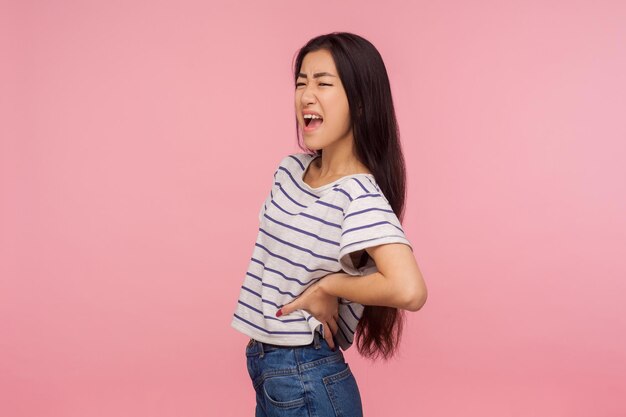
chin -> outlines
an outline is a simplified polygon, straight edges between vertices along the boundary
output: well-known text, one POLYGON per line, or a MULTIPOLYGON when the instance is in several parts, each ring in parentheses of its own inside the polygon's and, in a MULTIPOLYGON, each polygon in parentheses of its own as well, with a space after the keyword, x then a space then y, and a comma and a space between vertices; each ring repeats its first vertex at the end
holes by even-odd
POLYGON ((323 145, 320 144, 319 141, 312 140, 311 138, 307 138, 306 136, 303 136, 303 141, 306 146, 310 149, 315 151, 323 148, 323 145))

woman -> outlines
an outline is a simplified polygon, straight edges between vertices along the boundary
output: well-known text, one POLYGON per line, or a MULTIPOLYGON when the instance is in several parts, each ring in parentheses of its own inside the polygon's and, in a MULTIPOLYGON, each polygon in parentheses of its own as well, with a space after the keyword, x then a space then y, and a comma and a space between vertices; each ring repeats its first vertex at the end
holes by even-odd
POLYGON ((271 191, 259 213, 260 229, 231 325, 251 338, 246 348, 247 366, 257 397, 256 416, 362 416, 362 408, 358 386, 341 350, 349 349, 356 337, 358 352, 367 357, 388 359, 395 353, 401 335, 403 310, 418 311, 426 301, 427 290, 401 223, 405 193, 405 172, 388 77, 380 54, 368 40, 350 33, 336 32, 311 39, 298 53, 294 67, 296 123, 308 152, 289 155, 283 158, 275 172, 271 191))

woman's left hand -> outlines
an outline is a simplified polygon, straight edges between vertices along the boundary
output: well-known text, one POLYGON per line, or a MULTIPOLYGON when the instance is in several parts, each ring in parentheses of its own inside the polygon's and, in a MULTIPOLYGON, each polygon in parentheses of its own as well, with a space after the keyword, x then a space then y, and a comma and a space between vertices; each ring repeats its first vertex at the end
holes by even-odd
POLYGON ((324 277, 310 286, 296 299, 280 308, 276 315, 277 317, 288 314, 296 310, 301 309, 308 312, 324 325, 324 338, 332 349, 335 349, 333 338, 333 334, 337 333, 338 329, 337 321, 339 317, 339 301, 338 297, 328 294, 319 284, 324 277))

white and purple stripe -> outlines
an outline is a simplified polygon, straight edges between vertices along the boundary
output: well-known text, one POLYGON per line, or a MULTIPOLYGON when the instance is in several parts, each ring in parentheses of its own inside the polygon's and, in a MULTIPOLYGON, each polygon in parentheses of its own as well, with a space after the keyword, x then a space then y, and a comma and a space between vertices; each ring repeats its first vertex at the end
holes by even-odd
MULTIPOLYGON (((231 324, 234 328, 259 341, 280 345, 303 345, 311 343, 314 331, 321 323, 305 311, 299 310, 279 318, 274 317, 277 309, 293 300, 311 284, 331 273, 343 271, 353 275, 363 275, 377 271, 371 258, 366 266, 358 270, 353 266, 350 254, 372 246, 388 243, 402 243, 411 246, 396 215, 377 185, 374 176, 369 174, 353 174, 317 188, 312 188, 302 180, 303 174, 316 155, 297 153, 283 158, 274 174, 273 185, 259 212, 259 230, 231 324)), ((340 299, 337 341, 344 351, 352 345, 355 330, 363 311, 363 305, 340 299)))

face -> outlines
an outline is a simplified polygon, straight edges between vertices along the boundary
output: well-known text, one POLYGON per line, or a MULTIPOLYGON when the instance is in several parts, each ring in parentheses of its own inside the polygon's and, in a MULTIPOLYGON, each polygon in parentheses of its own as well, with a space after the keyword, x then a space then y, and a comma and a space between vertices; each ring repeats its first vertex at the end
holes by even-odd
POLYGON ((352 140, 348 99, 338 74, 331 54, 326 50, 319 50, 305 54, 296 83, 295 94, 295 109, 300 130, 305 144, 309 149, 316 150, 324 148, 346 141, 352 140), (303 117, 308 113, 312 112, 322 117, 322 121, 303 117))

